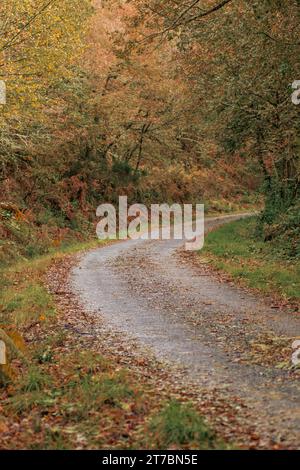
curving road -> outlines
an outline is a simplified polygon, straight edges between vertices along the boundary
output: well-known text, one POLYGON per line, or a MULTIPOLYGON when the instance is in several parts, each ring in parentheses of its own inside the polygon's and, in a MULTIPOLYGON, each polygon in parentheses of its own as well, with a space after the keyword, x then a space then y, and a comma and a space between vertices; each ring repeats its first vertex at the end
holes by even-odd
MULTIPOLYGON (((204 264, 194 263, 197 254, 186 256, 182 250, 183 242, 175 240, 165 241, 138 241, 119 242, 85 254, 72 274, 72 286, 87 309, 101 315, 115 329, 139 341, 144 346, 150 347, 158 358, 184 367, 188 378, 199 385, 200 389, 213 389, 229 399, 235 395, 242 399, 252 411, 249 418, 270 445, 276 443, 298 449, 300 441, 300 386, 295 375, 289 371, 276 368, 276 363, 263 356, 252 363, 249 352, 253 344, 268 342, 270 338, 293 338, 300 335, 300 318, 290 312, 271 308, 263 299, 227 283, 222 283, 208 272, 204 264)), ((206 230, 241 217, 239 216, 206 219, 206 230)))

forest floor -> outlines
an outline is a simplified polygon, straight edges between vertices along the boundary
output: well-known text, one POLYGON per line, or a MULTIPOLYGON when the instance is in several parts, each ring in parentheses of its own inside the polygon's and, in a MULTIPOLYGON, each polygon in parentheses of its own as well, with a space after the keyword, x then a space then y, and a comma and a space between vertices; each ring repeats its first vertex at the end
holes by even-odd
MULTIPOLYGON (((48 304, 37 309, 37 318, 23 326, 23 335, 34 359, 34 365, 17 387, 11 385, 2 397, 1 448, 224 448, 233 447, 264 449, 290 449, 299 447, 299 371, 291 364, 292 342, 300 333, 300 318, 293 305, 278 306, 273 297, 262 296, 234 283, 211 268, 206 252, 201 255, 185 252, 179 241, 133 241, 112 244, 77 255, 58 256, 44 262, 27 275, 32 279, 44 277, 49 293, 48 304)), ((208 231, 236 217, 208 219, 206 226, 208 231)))

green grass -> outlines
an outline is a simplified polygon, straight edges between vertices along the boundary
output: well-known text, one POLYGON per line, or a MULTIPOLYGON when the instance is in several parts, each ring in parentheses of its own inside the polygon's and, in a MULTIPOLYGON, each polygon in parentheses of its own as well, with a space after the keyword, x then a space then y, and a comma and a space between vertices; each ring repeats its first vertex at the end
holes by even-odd
POLYGON ((15 287, 11 287, 3 291, 3 293, 0 298, 2 306, 2 316, 7 319, 11 315, 14 319, 14 323, 17 325, 22 324, 27 321, 31 321, 39 319, 41 317, 50 317, 55 315, 55 309, 51 301, 51 298, 44 286, 38 282, 35 282, 23 287, 19 290, 15 287))
POLYGON ((89 449, 113 448, 120 449, 134 449, 147 448, 151 449, 175 447, 179 449, 217 449, 226 448, 223 443, 209 427, 193 406, 175 401, 167 401, 160 396, 156 396, 155 391, 135 377, 128 371, 117 368, 115 364, 99 354, 88 351, 82 352, 75 351, 55 356, 57 342, 53 342, 55 360, 51 364, 35 365, 24 373, 22 380, 15 385, 14 391, 9 398, 3 401, 4 417, 24 423, 20 432, 11 438, 11 448, 44 449, 73 449, 80 445, 89 449))
POLYGON ((170 401, 159 413, 154 416, 150 422, 149 427, 151 438, 155 443, 157 448, 162 449, 167 449, 171 447, 182 448, 189 446, 196 449, 205 450, 213 449, 217 447, 222 448, 221 444, 217 443, 215 435, 202 418, 190 404, 183 404, 177 401, 170 401))
POLYGON ((63 407, 69 417, 71 416, 77 420, 87 419, 90 413, 99 412, 105 406, 109 406, 112 408, 126 408, 126 402, 136 395, 131 388, 130 384, 124 373, 117 373, 112 376, 109 372, 105 374, 87 374, 83 377, 79 377, 76 381, 69 383, 65 397, 67 400, 63 407), (76 396, 76 402, 73 401, 76 396))
POLYGON ((208 234, 205 241, 205 246, 200 255, 208 258, 215 267, 228 273, 232 278, 240 280, 246 285, 252 288, 258 289, 266 293, 275 293, 292 300, 299 301, 300 297, 300 266, 299 259, 291 260, 282 259, 280 247, 274 243, 268 242, 264 242, 257 234, 257 217, 250 218, 227 224, 216 230, 208 234))
POLYGON ((43 321, 51 319, 55 316, 55 307, 51 297, 44 285, 42 280, 42 276, 50 265, 55 259, 59 260, 66 255, 100 246, 98 239, 93 241, 64 246, 54 252, 36 258, 32 260, 21 260, 14 264, 8 266, 4 265, 0 266, 0 324, 11 324, 20 327, 34 321, 43 321))
POLYGON ((18 393, 14 394, 5 404, 7 406, 6 410, 12 413, 12 417, 14 414, 22 416, 26 414, 33 410, 38 410, 39 413, 43 413, 47 412, 48 408, 52 407, 56 400, 48 394, 43 392, 36 392, 18 393))
POLYGON ((21 391, 28 392, 39 392, 51 384, 51 378, 40 369, 36 366, 29 369, 24 377, 20 382, 21 391))

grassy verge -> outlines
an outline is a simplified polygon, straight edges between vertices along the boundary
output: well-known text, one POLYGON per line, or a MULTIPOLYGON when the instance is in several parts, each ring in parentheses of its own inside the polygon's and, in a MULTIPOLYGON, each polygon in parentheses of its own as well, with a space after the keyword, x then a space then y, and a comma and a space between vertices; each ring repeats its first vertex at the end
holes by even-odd
POLYGON ((300 265, 299 260, 288 260, 282 259, 281 253, 275 243, 263 241, 256 235, 257 219, 254 217, 224 225, 224 226, 208 234, 206 238, 205 247, 201 252, 200 256, 208 259, 214 267, 223 271, 229 274, 231 278, 239 280, 245 285, 263 292, 279 295, 285 299, 297 303, 300 301, 300 265))
POLYGON ((0 327, 13 341, 27 359, 26 363, 12 351, 8 352, 9 366, 1 366, 2 385, 0 389, 1 406, 0 425, 0 449, 72 449, 135 448, 201 448, 210 449, 224 447, 193 406, 174 401, 167 395, 157 391, 151 382, 133 370, 126 370, 103 350, 103 354, 92 350, 82 350, 75 339, 71 341, 57 320, 60 313, 42 281, 43 276, 53 262, 62 258, 67 254, 93 247, 95 243, 70 246, 64 250, 29 261, 24 261, 1 270, 0 327))
POLYGON ((67 255, 91 248, 96 247, 100 243, 97 241, 69 245, 46 255, 31 259, 21 260, 16 263, 7 265, 6 264, 0 265, 0 325, 4 325, 12 329, 15 328, 20 329, 28 327, 32 323, 38 321, 44 321, 55 317, 55 308, 50 295, 47 291, 43 283, 42 277, 53 261, 61 259, 67 255))

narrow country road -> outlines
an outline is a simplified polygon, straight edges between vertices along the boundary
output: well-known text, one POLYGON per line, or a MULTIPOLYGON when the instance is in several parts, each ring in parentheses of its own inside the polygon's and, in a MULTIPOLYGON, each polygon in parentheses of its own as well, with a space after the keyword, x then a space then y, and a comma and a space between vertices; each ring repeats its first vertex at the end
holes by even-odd
MULTIPOLYGON (((295 337, 300 335, 300 319, 290 311, 282 311, 269 306, 260 298, 228 283, 221 282, 209 272, 204 263, 194 262, 198 257, 197 252, 187 256, 183 251, 183 242, 175 240, 165 241, 144 241, 140 240, 117 243, 88 253, 81 260, 80 265, 73 270, 71 280, 74 291, 80 296, 80 300, 86 309, 102 316, 113 328, 152 350, 158 359, 184 367, 187 379, 199 384, 199 390, 214 389, 230 400, 232 396, 238 396, 253 411, 249 417, 267 442, 285 444, 289 447, 299 448, 300 438, 300 383, 290 370, 276 367, 277 363, 268 357, 269 351, 265 346, 271 339, 275 345, 284 339, 291 343, 295 337), (253 348, 259 344, 261 353, 253 360, 253 348)), ((206 231, 239 217, 232 216, 207 219, 206 231)))

